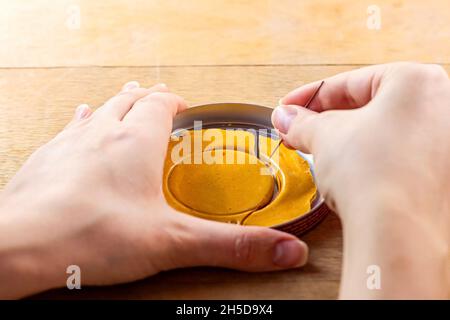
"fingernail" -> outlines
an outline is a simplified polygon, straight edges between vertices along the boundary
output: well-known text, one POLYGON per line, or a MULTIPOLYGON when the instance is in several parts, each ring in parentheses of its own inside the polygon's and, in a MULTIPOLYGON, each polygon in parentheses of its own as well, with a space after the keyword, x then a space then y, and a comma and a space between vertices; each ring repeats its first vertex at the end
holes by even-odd
POLYGON ((164 83, 159 83, 155 85, 151 88, 158 91, 169 91, 168 86, 164 83))
POLYGON ((127 82, 122 88, 123 91, 127 91, 141 87, 140 86, 140 84, 136 81, 129 81, 131 82, 127 82))
POLYGON ((285 268, 299 267, 305 265, 307 260, 308 253, 308 249, 305 243, 298 240, 285 240, 276 244, 274 252, 273 260, 274 264, 280 267, 285 268))
POLYGON ((297 108, 289 106, 277 106, 273 112, 273 123, 276 129, 278 129, 281 133, 286 134, 288 133, 289 129, 290 126, 293 120, 297 115, 297 108))
POLYGON ((88 114, 89 110, 89 106, 86 104, 80 104, 76 109, 76 113, 75 111, 76 117, 76 119, 80 120, 82 119, 88 114))

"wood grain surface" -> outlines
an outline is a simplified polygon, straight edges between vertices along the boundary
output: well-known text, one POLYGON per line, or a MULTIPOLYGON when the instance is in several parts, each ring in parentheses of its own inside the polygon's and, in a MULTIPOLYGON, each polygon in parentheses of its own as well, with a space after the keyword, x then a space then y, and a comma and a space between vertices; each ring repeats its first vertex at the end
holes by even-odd
MULTIPOLYGON (((448 72, 450 61, 450 4, 448 0, 419 1, 415 0, 340 1, 336 0, 301 1, 297 0, 232 1, 202 0, 131 1, 123 0, 100 1, 0 0, 0 191, 35 148, 52 138, 68 122, 77 104, 86 103, 95 108, 100 105, 129 80, 137 80, 144 86, 163 81, 174 91, 186 98, 190 105, 214 102, 249 102, 272 106, 289 90, 305 83, 368 64, 400 60, 414 60, 443 64, 448 72), (367 28, 368 9, 374 2, 381 11, 381 30, 367 28), (81 20, 72 20, 78 14, 81 20)), ((169 271, 139 282, 109 287, 88 288, 72 291, 61 289, 41 294, 33 298, 88 299, 104 298, 157 299, 202 299, 332 299, 337 298, 342 258, 342 238, 340 222, 335 215, 331 215, 303 238, 310 246, 310 263, 302 269, 270 273, 247 273, 221 269, 197 268, 169 271)))
POLYGON ((0 66, 89 66, 93 65, 114 66, 185 65, 262 64, 343 64, 380 63, 395 60, 417 60, 425 62, 450 63, 450 13, 448 0, 260 0, 245 1, 241 0, 158 0, 114 0, 102 1, 80 0, 16 0, 12 1, 2 0, 0 14, 0 66), (380 30, 367 28, 369 16, 374 17, 369 5, 377 5, 382 24, 380 30))

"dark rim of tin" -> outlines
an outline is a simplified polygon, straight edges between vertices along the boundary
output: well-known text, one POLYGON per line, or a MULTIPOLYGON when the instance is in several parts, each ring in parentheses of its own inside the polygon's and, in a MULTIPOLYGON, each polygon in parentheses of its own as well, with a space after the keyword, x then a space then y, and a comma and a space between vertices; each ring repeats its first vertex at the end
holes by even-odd
MULTIPOLYGON (((202 121, 202 128, 244 128, 267 129, 274 129, 271 120, 271 116, 273 108, 256 104, 228 102, 222 103, 213 103, 193 106, 175 116, 173 123, 173 134, 179 130, 184 129, 194 129, 194 121, 202 121)), ((310 219, 312 215, 320 212, 324 216, 323 212, 325 204, 324 199, 317 190, 315 199, 313 200, 311 210, 299 217, 271 227, 277 229, 287 229, 294 224, 310 219)), ((313 163, 299 152, 299 156, 303 157, 308 163, 315 182, 315 177, 313 163)), ((323 217, 319 217, 316 222, 311 224, 311 228, 319 222, 323 217)), ((309 230, 309 227, 304 228, 309 230)))

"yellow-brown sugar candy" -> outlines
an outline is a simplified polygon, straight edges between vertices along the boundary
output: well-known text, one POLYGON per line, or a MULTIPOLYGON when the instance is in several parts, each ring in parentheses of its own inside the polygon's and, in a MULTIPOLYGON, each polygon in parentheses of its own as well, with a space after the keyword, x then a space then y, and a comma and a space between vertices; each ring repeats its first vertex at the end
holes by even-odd
MULTIPOLYGON (((171 206, 180 211, 206 219, 250 225, 273 226, 293 219, 309 211, 316 189, 307 163, 294 151, 281 146, 275 158, 280 168, 274 175, 267 174, 267 164, 255 156, 255 133, 239 130, 208 129, 185 131, 182 138, 170 140, 164 168, 163 189, 166 199, 171 206), (279 189, 279 194, 273 199, 275 189, 279 189)), ((268 147, 273 140, 260 135, 261 154, 270 154, 268 147)))
MULTIPOLYGON (((188 208, 195 211, 210 215, 231 215, 252 212, 268 203, 272 197, 274 186, 274 179, 270 176, 265 176, 260 174, 260 170, 265 166, 259 161, 254 164, 247 165, 241 164, 181 164, 174 167, 168 177, 168 186, 173 196, 181 203, 188 208)), ((241 151, 234 151, 232 152, 242 153, 246 162, 249 162, 251 157, 257 157, 241 151)))
MULTIPOLYGON (((279 149, 278 161, 280 169, 277 174, 279 176, 278 180, 280 184, 280 192, 273 201, 263 208, 254 212, 243 221, 244 225, 274 226, 294 219, 308 212, 311 208, 311 204, 317 191, 314 182, 308 163, 294 150, 288 149, 282 144, 279 149)), ((262 139, 271 139, 262 137, 262 139)))

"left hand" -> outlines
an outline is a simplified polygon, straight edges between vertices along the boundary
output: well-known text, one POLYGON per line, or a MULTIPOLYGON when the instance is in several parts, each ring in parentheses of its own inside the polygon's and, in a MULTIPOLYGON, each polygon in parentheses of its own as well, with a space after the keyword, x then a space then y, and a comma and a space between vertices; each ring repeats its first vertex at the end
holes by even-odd
POLYGON ((66 285, 66 269, 70 264, 81 267, 81 285, 105 285, 137 280, 165 270, 182 267, 204 265, 220 266, 250 271, 266 271, 302 266, 307 261, 307 246, 294 236, 263 227, 245 227, 204 220, 176 212, 167 205, 161 190, 163 165, 174 116, 186 108, 185 102, 179 97, 169 92, 165 85, 157 85, 149 89, 140 88, 136 82, 126 84, 122 90, 94 112, 86 106, 79 107, 74 118, 62 132, 32 155, 0 195, 0 298, 14 298, 66 285))

